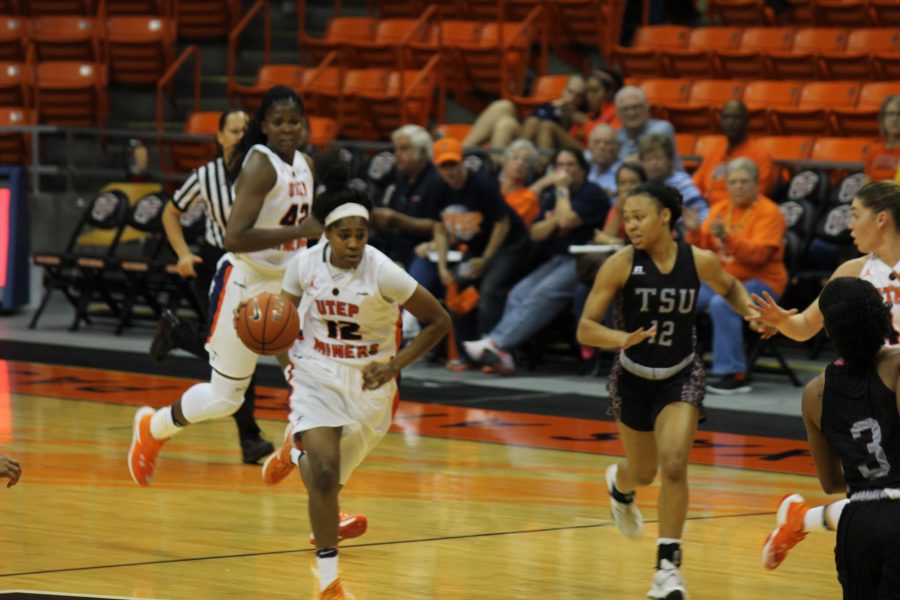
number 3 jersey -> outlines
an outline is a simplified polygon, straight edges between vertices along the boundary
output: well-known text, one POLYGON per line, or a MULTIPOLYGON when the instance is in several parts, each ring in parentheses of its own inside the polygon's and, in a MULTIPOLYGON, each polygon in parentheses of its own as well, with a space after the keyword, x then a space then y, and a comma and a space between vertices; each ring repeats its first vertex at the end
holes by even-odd
POLYGON ((821 429, 829 445, 840 458, 849 494, 864 491, 872 491, 887 488, 900 488, 900 420, 895 392, 888 389, 874 369, 862 372, 852 370, 839 360, 827 367, 825 373, 825 384, 822 400, 821 429))
MULTIPOLYGON (((313 176, 304 156, 299 151, 295 151, 292 163, 287 165, 274 151, 264 145, 258 144, 251 147, 244 160, 244 166, 253 152, 260 152, 268 158, 276 173, 276 182, 266 195, 254 225, 258 228, 271 229, 298 224, 309 215, 313 198, 314 188, 313 176)), ((257 251, 234 254, 237 258, 266 273, 281 274, 296 251, 306 247, 306 239, 295 239, 275 247, 257 251)))
POLYGON ((327 357, 341 363, 361 367, 373 361, 386 362, 396 355, 398 348, 400 306, 410 298, 417 288, 418 282, 385 255, 371 246, 366 246, 362 259, 355 269, 341 269, 331 264, 331 245, 324 242, 302 252, 290 263, 284 277, 283 289, 293 295, 302 296, 299 308, 302 324, 302 339, 293 350, 303 356, 317 355, 327 357))
POLYGON ((676 258, 672 271, 667 274, 661 273, 649 255, 643 250, 634 249, 631 271, 624 287, 616 297, 614 313, 614 324, 617 329, 632 332, 642 327, 649 328, 656 325, 656 336, 630 347, 622 352, 633 362, 649 368, 663 368, 675 366, 694 354, 694 328, 696 313, 696 302, 700 283, 690 245, 678 241, 676 258))

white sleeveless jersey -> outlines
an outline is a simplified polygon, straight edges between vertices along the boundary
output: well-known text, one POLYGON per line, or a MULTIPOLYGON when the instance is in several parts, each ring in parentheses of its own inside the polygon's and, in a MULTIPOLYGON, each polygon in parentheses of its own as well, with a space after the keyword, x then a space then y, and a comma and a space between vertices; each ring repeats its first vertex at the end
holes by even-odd
POLYGON ((869 253, 860 273, 860 278, 871 283, 882 295, 884 299, 891 307, 894 330, 900 335, 900 275, 895 275, 895 271, 900 274, 900 262, 892 267, 883 262, 875 253, 869 253))
MULTIPOLYGON (((288 165, 274 152, 265 145, 257 144, 249 150, 244 160, 244 165, 254 152, 261 152, 267 156, 276 173, 276 182, 267 194, 253 227, 268 229, 297 225, 310 214, 314 191, 314 183, 312 173, 304 157, 299 151, 295 151, 292 164, 288 165)), ((306 239, 296 239, 272 248, 244 253, 235 253, 237 258, 267 273, 282 274, 295 251, 307 247, 306 239)))
POLYGON ((315 246, 301 253, 291 264, 285 276, 284 288, 290 293, 301 292, 303 297, 299 308, 302 321, 302 339, 294 350, 302 356, 320 355, 341 363, 361 367, 373 361, 386 362, 396 355, 398 347, 400 303, 406 301, 416 288, 416 282, 385 255, 371 246, 367 246, 358 268, 351 270, 336 269, 328 264, 330 256, 330 244, 321 242, 315 246), (379 270, 386 269, 397 269, 408 292, 400 301, 383 296, 378 282, 379 270))

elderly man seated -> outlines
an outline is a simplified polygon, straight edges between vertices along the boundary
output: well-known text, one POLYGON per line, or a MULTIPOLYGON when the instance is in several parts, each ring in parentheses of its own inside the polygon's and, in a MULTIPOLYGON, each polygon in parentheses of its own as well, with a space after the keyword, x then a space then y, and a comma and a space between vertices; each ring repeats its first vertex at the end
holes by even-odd
MULTIPOLYGON (((706 220, 701 223, 696 212, 686 208, 682 217, 686 230, 686 241, 699 247, 716 251, 723 265, 723 269, 741 281, 749 293, 761 294, 764 290, 776 298, 784 292, 788 278, 784 260, 784 235, 786 227, 782 214, 775 203, 760 193, 758 170, 754 161, 747 158, 738 158, 728 163, 726 170, 726 187, 730 198, 713 206, 706 220)), ((697 305, 698 310, 709 309, 713 331, 713 358, 712 373, 720 378, 706 387, 709 392, 719 394, 732 394, 750 391, 743 340, 744 326, 743 319, 707 286, 703 285, 700 290, 697 305)))

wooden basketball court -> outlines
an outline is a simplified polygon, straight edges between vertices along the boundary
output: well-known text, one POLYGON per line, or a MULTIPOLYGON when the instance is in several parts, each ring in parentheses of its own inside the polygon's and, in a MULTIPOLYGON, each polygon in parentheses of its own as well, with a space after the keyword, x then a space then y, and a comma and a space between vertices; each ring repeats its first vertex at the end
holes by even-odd
MULTIPOLYGON (((131 481, 125 461, 135 406, 173 403, 193 380, 81 368, 0 361, 0 451, 21 459, 24 477, 16 488, 0 490, 2 510, 0 589, 143 598, 314 598, 316 589, 304 491, 296 475, 275 488, 263 485, 260 468, 241 464, 235 429, 230 419, 192 427, 164 446, 153 487, 140 488, 131 481)), ((342 545, 340 562, 345 589, 357 599, 642 599, 650 585, 655 557, 655 487, 638 495, 646 523, 644 539, 634 543, 620 535, 610 521, 602 473, 620 449, 610 422, 403 402, 393 430, 357 472, 342 495, 342 509, 367 515, 370 525, 367 535, 342 545)), ((813 502, 823 501, 802 441, 703 432, 689 472, 692 496, 684 543, 684 572, 692 599, 839 598, 841 590, 833 570, 833 534, 811 534, 775 573, 762 570, 759 557, 762 541, 774 522, 773 513, 781 494, 797 490, 813 502)), ((284 390, 263 388, 257 412, 268 438, 280 441, 286 412, 284 390)))

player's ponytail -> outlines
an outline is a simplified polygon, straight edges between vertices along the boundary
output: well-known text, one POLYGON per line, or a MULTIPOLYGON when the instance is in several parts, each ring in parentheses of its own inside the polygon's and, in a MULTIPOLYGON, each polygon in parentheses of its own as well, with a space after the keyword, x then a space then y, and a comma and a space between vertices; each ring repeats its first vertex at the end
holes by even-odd
POLYGON ((824 318, 825 328, 841 357, 848 366, 859 369, 871 368, 874 364, 875 356, 887 340, 896 344, 896 333, 893 327, 890 307, 886 305, 878 291, 868 282, 855 277, 840 277, 832 280, 824 288, 819 298, 819 306, 824 318))
POLYGON ((351 174, 350 166, 339 147, 335 146, 315 158, 315 173, 317 184, 316 196, 313 203, 312 210, 313 216, 324 225, 329 214, 339 207, 345 204, 357 204, 363 206, 369 214, 373 209, 373 204, 366 194, 357 190, 347 187, 351 174))

